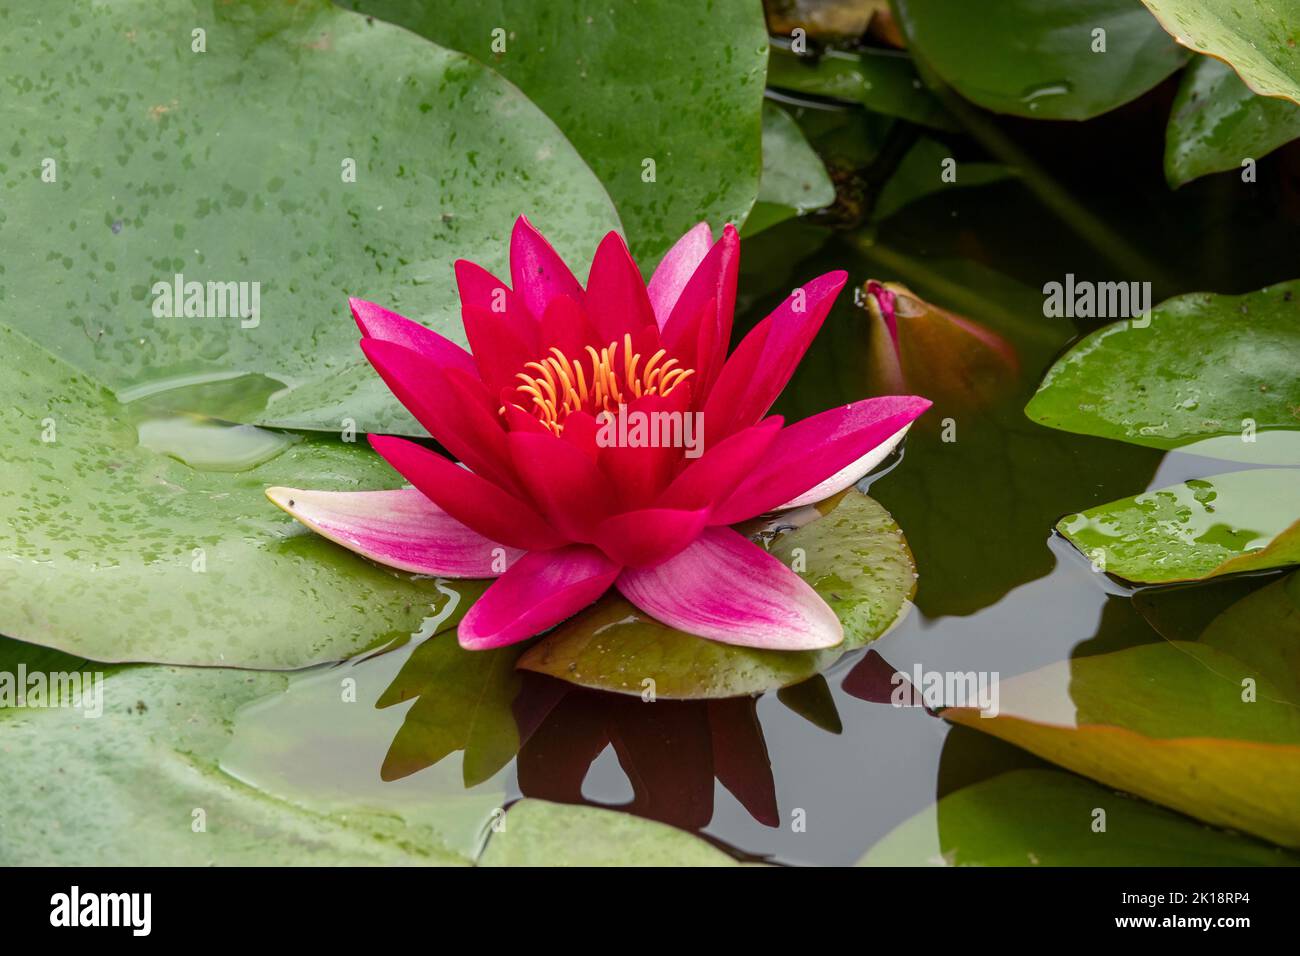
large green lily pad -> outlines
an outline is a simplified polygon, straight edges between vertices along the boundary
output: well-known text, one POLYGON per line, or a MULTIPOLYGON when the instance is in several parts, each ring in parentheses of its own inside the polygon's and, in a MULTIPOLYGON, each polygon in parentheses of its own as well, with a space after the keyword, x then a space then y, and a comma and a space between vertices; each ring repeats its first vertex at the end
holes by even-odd
POLYGON ((1241 170, 1244 160, 1257 160, 1275 149, 1300 136, 1300 106, 1284 100, 1256 95, 1228 65, 1210 57, 1199 57, 1185 72, 1170 115, 1166 136, 1165 171, 1169 183, 1176 187, 1204 175, 1227 170, 1241 170))
POLYGON ((1300 104, 1300 25, 1295 4, 1290 0, 1142 0, 1146 6, 1168 32, 1181 44, 1197 52, 1223 60, 1232 66, 1255 92, 1267 96, 1284 97, 1300 104))
MULTIPOLYGON (((141 446, 131 412, 108 391, 12 330, 0 326, 0 351, 6 365, 0 386, 0 632, 100 661, 143 661, 264 668, 292 668, 342 658, 367 648, 403 639, 456 610, 459 593, 443 583, 381 568, 317 536, 271 506, 263 494, 268 485, 304 485, 341 490, 392 488, 401 479, 364 445, 315 438, 280 445, 277 456, 241 471, 227 471, 223 462, 195 468, 162 451, 141 446)), ((209 448, 233 432, 209 424, 204 440, 209 448)), ((234 452, 248 448, 245 431, 235 430, 234 452)), ((266 431, 251 439, 264 454, 266 431)), ((181 443, 180 454, 193 454, 189 444, 181 443)))
POLYGON ((510 807, 501 826, 492 833, 478 863, 482 866, 636 866, 640 867, 673 866, 713 867, 738 865, 734 859, 697 836, 662 823, 598 807, 566 805, 537 799, 523 799, 510 807))
POLYGON ((1077 776, 1054 770, 1028 769, 1008 772, 950 793, 895 828, 866 854, 859 866, 1218 866, 1299 865, 1300 860, 1285 851, 1202 825, 1139 800, 1119 794, 1077 776), (1097 810, 1104 810, 1105 830, 1093 829, 1097 810))
POLYGON ((1197 293, 1175 297, 1152 309, 1148 318, 1124 319, 1088 335, 1053 365, 1025 410, 1029 417, 1047 426, 1169 450, 1174 449, 1232 460, 1279 464, 1300 464, 1300 364, 1293 360, 1300 351, 1300 279, 1237 296, 1197 293))
POLYGON ((774 538, 769 550, 793 568, 797 552, 804 565, 799 574, 828 602, 843 624, 846 639, 841 645, 823 651, 785 652, 732 646, 694 636, 652 620, 623 599, 612 595, 556 628, 521 656, 518 666, 584 686, 627 694, 641 694, 652 687, 657 698, 721 698, 755 694, 800 682, 824 669, 846 652, 858 648, 883 635, 908 611, 916 583, 915 566, 900 529, 881 505, 852 488, 841 496, 816 506, 824 515, 774 538))
POLYGON ((767 42, 761 5, 747 0, 721 0, 708 4, 621 3, 600 5, 578 0, 477 0, 465 3, 442 0, 348 0, 348 5, 393 22, 487 63, 514 83, 560 127, 608 189, 623 220, 629 244, 646 273, 681 234, 703 219, 718 228, 725 221, 742 222, 754 201, 760 177, 760 110, 767 60, 767 42))
POLYGON ((1002 0, 996 3, 953 3, 948 0, 896 0, 895 7, 911 50, 964 97, 990 110, 1026 117, 1083 120, 1098 116, 1143 94, 1177 69, 1187 58, 1146 11, 1128 0, 1076 0, 1067 4, 1052 0, 1002 0), (1105 52, 1094 52, 1096 29, 1105 31, 1105 52))
MULTIPOLYGON (((1160 642, 1061 663, 1001 682, 998 716, 983 717, 971 707, 943 710, 943 717, 996 736, 1102 783, 1158 802, 1204 821, 1259 836, 1288 847, 1300 847, 1300 823, 1292 810, 1300 799, 1300 701, 1294 697, 1295 675, 1273 667, 1283 657, 1255 650, 1249 663, 1231 654, 1232 646, 1203 639, 1197 642, 1160 642)), ((1276 625, 1253 633, 1254 643, 1280 649, 1296 641, 1295 628, 1276 625)))
MULTIPOLYGON (((434 808, 425 797, 423 812, 395 813, 392 806, 353 798, 342 813, 321 792, 308 801, 266 791, 220 769, 243 710, 267 695, 280 696, 297 680, 289 675, 206 668, 141 667, 116 669, 102 677, 103 714, 93 718, 74 708, 0 708, 0 726, 4 739, 5 772, 0 777, 0 797, 7 809, 0 831, 0 858, 10 865, 121 866, 460 864, 471 862, 497 796, 464 809, 447 801, 434 808), (467 831, 453 848, 447 834, 467 831)), ((330 674, 328 690, 336 708, 365 706, 341 702, 337 677, 330 674)), ((285 726, 279 739, 304 743, 310 735, 289 735, 285 726)), ((320 723, 312 739, 330 741, 320 723)), ((348 753, 333 740, 334 753, 348 753)))
POLYGON ((1135 583, 1151 584, 1204 579, 1235 572, 1264 570, 1300 563, 1300 469, 1256 469, 1197 479, 1106 504, 1062 519, 1057 529, 1101 569, 1135 583))
POLYGON ((588 261, 601 234, 619 225, 606 191, 554 124, 515 87, 475 61, 399 29, 314 0, 211 4, 200 10, 185 0, 114 0, 81 8, 55 23, 39 0, 19 0, 0 9, 0 58, 10 65, 0 119, 11 144, 0 156, 5 201, 0 226, 8 251, 0 268, 0 299, 8 322, 116 391, 253 374, 290 388, 261 411, 248 411, 244 391, 174 395, 175 407, 231 419, 340 432, 350 419, 358 429, 423 434, 363 360, 345 300, 350 294, 377 301, 463 341, 451 262, 464 257, 503 272, 511 223, 525 212, 577 267, 588 261), (160 317, 165 299, 154 288, 180 274, 186 282, 206 283, 246 283, 247 307, 259 282, 257 322, 212 294, 212 311, 233 317, 160 317))

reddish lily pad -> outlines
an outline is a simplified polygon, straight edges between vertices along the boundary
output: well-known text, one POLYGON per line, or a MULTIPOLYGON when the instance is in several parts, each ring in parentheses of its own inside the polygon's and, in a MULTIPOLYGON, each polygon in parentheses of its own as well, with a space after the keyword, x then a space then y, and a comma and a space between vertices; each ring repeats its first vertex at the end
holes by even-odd
POLYGON ((1102 570, 1135 583, 1152 584, 1205 579, 1236 572, 1265 570, 1300 563, 1300 469, 1256 469, 1198 479, 1106 504, 1062 519, 1057 529, 1102 570))
POLYGON ((944 710, 943 717, 1000 738, 1100 782, 1136 794, 1214 824, 1250 833, 1289 847, 1300 847, 1300 822, 1292 811, 1300 800, 1300 698, 1296 697, 1295 647, 1300 639, 1300 620, 1294 583, 1278 582, 1228 608, 1198 642, 1166 641, 1064 662, 1001 682, 998 716, 984 717, 970 707, 944 710))
POLYGON ((916 582, 915 566, 901 531, 881 505, 854 489, 817 507, 822 517, 778 535, 770 542, 770 551, 796 570, 828 602, 844 626, 845 641, 825 651, 787 652, 738 647, 695 637, 652 620, 621 598, 611 596, 556 628, 525 653, 518 666, 584 686, 627 694, 641 694, 650 688, 663 698, 720 698, 754 694, 800 682, 823 670, 846 652, 862 646, 884 634, 908 611, 916 582))

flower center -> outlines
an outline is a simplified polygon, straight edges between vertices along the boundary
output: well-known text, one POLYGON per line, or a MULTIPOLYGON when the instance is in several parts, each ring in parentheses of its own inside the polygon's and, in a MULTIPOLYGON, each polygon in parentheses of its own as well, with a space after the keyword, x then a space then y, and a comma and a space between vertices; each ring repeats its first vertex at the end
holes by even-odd
POLYGON ((598 351, 590 345, 586 347, 586 355, 571 360, 557 347, 550 348, 550 354, 540 360, 526 363, 525 370, 515 375, 523 383, 515 387, 521 406, 530 410, 547 429, 561 435, 567 416, 578 411, 587 411, 595 415, 603 411, 615 412, 618 406, 647 395, 667 396, 696 370, 680 367, 675 358, 664 359, 667 350, 659 349, 642 366, 642 354, 633 351, 630 334, 625 334, 621 343, 616 340, 598 351))

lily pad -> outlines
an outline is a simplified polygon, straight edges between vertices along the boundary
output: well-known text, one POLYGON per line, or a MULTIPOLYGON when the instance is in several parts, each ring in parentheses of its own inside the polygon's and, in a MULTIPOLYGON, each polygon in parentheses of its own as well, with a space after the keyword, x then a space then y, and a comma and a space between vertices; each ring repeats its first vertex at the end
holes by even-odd
POLYGON ((928 90, 922 85, 910 56, 903 52, 869 49, 853 52, 830 49, 815 58, 793 53, 787 43, 773 41, 767 81, 773 88, 826 97, 859 104, 872 112, 900 118, 941 130, 954 130, 958 125, 928 90))
POLYGON ((1129 102, 1161 82, 1184 63, 1188 55, 1172 42, 1152 16, 1129 0, 1077 0, 1068 4, 1047 0, 1003 0, 995 4, 953 3, 948 0, 896 0, 895 8, 912 52, 967 99, 996 112, 1034 118, 1087 120, 1129 102), (1104 31, 1104 52, 1096 51, 1098 30, 1104 31))
POLYGON ((1101 569, 1131 582, 1146 584, 1199 580, 1235 572, 1264 570, 1300 563, 1300 469, 1256 469, 1197 479, 1103 505, 1062 519, 1056 528, 1101 569))
POLYGON ((242 471, 193 467, 139 443, 131 412, 108 391, 12 330, 0 326, 0 351, 7 367, 0 379, 0 560, 0 632, 99 661, 142 661, 263 668, 293 668, 339 659, 410 635, 454 612, 461 593, 443 583, 381 568, 317 536, 268 504, 263 494, 267 486, 300 483, 306 474, 315 486, 340 490, 395 487, 401 479, 363 445, 317 438, 284 444, 275 457, 242 471))
POLYGON ((521 656, 518 666, 587 687, 627 694, 641 694, 649 685, 660 698, 721 698, 755 694, 800 682, 825 669, 840 656, 881 636, 907 613, 916 584, 915 566, 900 529, 879 504, 853 488, 839 497, 816 506, 823 516, 774 538, 769 551, 797 570, 834 610, 844 626, 845 642, 825 651, 793 652, 762 650, 722 644, 687 634, 652 620, 623 599, 611 596, 556 628, 521 656))
POLYGON ((573 806, 526 798, 510 806, 499 830, 493 832, 478 864, 482 866, 641 866, 737 866, 736 860, 692 834, 658 822, 615 811, 586 806, 573 806))
MULTIPOLYGON (((990 734, 1100 782, 1165 805, 1209 823, 1256 835, 1290 848, 1300 847, 1300 822, 1292 811, 1300 799, 1300 701, 1287 695, 1295 676, 1246 663, 1204 640, 1199 642, 1161 642, 1064 662, 1000 682, 999 715, 989 718, 968 707, 943 710, 944 718, 990 734)), ((1256 632, 1255 642, 1276 647, 1295 638, 1275 629, 1256 632)))
POLYGON ((471 830, 471 853, 451 849, 430 817, 452 812, 449 808, 401 818, 389 808, 353 803, 346 813, 335 813, 261 791, 221 770, 220 758, 232 739, 232 725, 241 709, 262 697, 283 693, 295 678, 282 674, 204 668, 141 667, 116 669, 103 676, 103 714, 95 719, 74 708, 0 708, 6 769, 0 780, 0 798, 6 807, 4 827, 0 828, 0 857, 11 865, 105 866, 188 865, 281 865, 464 864, 471 861, 477 830, 492 818, 483 809, 471 830))
MULTIPOLYGON (((608 189, 624 222, 628 243, 646 273, 679 236, 700 221, 741 223, 754 201, 760 177, 760 110, 767 58, 766 33, 760 4, 742 0, 723 0, 705 5, 623 3, 600 6, 578 0, 460 0, 349 0, 347 4, 482 60, 514 83, 560 127, 608 189)), ((533 181, 549 185, 547 176, 529 175, 533 181)))
POLYGON ((1300 106, 1285 100, 1259 96, 1247 87, 1229 66, 1211 57, 1200 57, 1185 72, 1172 109, 1166 134, 1165 171, 1169 183, 1176 187, 1207 174, 1228 170, 1241 170, 1244 159, 1256 160, 1300 136, 1300 106))
POLYGON ((858 865, 881 866, 1300 866, 1297 856, 1240 836, 1207 827, 1134 798, 1118 794, 1085 779, 1056 770, 1025 769, 1008 772, 950 793, 895 828, 869 851, 858 865), (1099 832, 1093 829, 1096 809, 1105 810, 1106 830, 1099 832))
POLYGON ((1300 351, 1300 279, 1237 296, 1197 293, 1175 297, 1152 309, 1148 317, 1118 321, 1087 336, 1053 365, 1025 410, 1028 417, 1052 428, 1230 460, 1277 464, 1300 464, 1300 365, 1293 360, 1300 351))
POLYGON ((252 375, 289 388, 252 413, 241 391, 176 392, 171 407, 234 420, 335 431, 352 424, 359 430, 424 434, 364 361, 345 302, 349 294, 380 302, 463 342, 451 262, 463 257, 502 271, 511 223, 525 211, 571 261, 580 264, 618 219, 601 184, 554 124, 515 87, 479 63, 399 29, 315 0, 210 5, 201 13, 185 0, 131 0, 88 6, 51 28, 42 2, 21 0, 0 9, 0 56, 11 66, 0 118, 12 144, 0 159, 5 206, 0 225, 9 250, 0 273, 0 296, 9 323, 114 390, 145 390, 252 375), (203 286, 191 317, 174 312, 175 276, 203 286), (240 305, 227 298, 225 283, 244 283, 240 305))
POLYGON ((765 101, 763 109, 763 172, 757 200, 745 224, 743 235, 750 236, 787 219, 828 206, 836 200, 835 188, 821 159, 809 144, 794 119, 781 107, 770 101, 765 101))
POLYGON ((1275 0, 1232 0, 1231 4, 1216 0, 1142 0, 1145 5, 1172 37, 1187 48, 1222 60, 1232 66, 1251 89, 1262 95, 1287 98, 1300 104, 1300 26, 1292 4, 1275 0))

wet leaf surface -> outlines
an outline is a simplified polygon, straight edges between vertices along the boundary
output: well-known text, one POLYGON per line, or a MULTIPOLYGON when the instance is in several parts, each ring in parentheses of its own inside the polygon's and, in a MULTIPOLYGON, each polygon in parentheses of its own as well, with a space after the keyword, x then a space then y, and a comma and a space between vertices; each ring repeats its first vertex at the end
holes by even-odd
POLYGON ((1255 469, 1196 479, 1104 505, 1062 519, 1057 529, 1101 570, 1135 583, 1152 584, 1196 580, 1237 572, 1267 570, 1300 562, 1300 471, 1288 469, 1255 469))
POLYGON ((1175 297, 1153 308, 1148 319, 1123 319, 1088 335, 1052 366, 1025 411, 1030 418, 1053 428, 1231 460, 1276 464, 1300 464, 1300 366, 1292 358, 1300 352, 1300 280, 1237 296, 1196 293, 1175 297))
POLYGON ((1043 119, 1089 119, 1132 100, 1157 84, 1184 63, 1188 55, 1174 44, 1147 12, 1127 0, 1079 0, 1066 4, 1043 0, 1005 0, 996 4, 955 4, 941 0, 897 0, 895 8, 910 48, 965 98, 996 112, 1043 119), (1105 53, 1094 51, 1097 30, 1104 31, 1105 53))
POLYGON ((1142 0, 1171 36, 1187 48, 1228 62, 1255 92, 1300 102, 1300 25, 1296 22, 1293 4, 1283 0, 1142 0))
MULTIPOLYGON (((615 4, 602 7, 574 0, 537 3, 527 0, 451 3, 440 0, 352 0, 347 5, 401 25, 436 42, 464 52, 499 71, 551 118, 601 179, 619 210, 630 246, 647 276, 660 255, 685 231, 702 220, 719 229, 724 221, 742 222, 754 201, 760 177, 760 111, 767 55, 765 30, 760 4, 731 0, 704 5, 615 4)), ((550 186, 546 176, 529 179, 550 186)))
MULTIPOLYGON (((0 350, 11 365, 0 381, 0 550, 6 569, 0 581, 0 632, 99 661, 141 661, 264 668, 293 668, 345 657, 413 634, 452 610, 459 593, 447 584, 379 567, 315 535, 274 508, 263 495, 266 486, 306 484, 335 491, 397 487, 401 479, 365 446, 315 438, 283 443, 275 457, 247 468, 248 434, 239 430, 224 450, 212 434, 230 436, 229 426, 204 424, 202 467, 191 467, 172 455, 141 445, 130 411, 108 391, 13 331, 0 327, 0 350)), ((259 449, 277 433, 250 438, 259 449)), ((181 419, 182 435, 197 425, 192 419, 181 419)))
POLYGON ((210 5, 200 18, 185 0, 133 1, 91 6, 52 27, 38 2, 23 0, 0 11, 0 56, 13 65, 0 123, 13 134, 0 164, 6 199, 0 231, 8 250, 0 280, 7 321, 112 389, 152 387, 256 373, 288 388, 264 409, 249 409, 242 394, 178 393, 170 408, 258 423, 336 431, 346 428, 423 433, 364 361, 346 305, 348 294, 374 300, 463 341, 452 275, 452 260, 465 257, 502 273, 511 223, 524 211, 575 266, 586 265, 600 235, 619 223, 603 187, 561 133, 520 91, 478 63, 400 30, 315 0, 210 5), (164 317, 155 283, 174 284, 177 275, 204 285, 200 315, 164 317), (222 285, 208 305, 207 283, 245 283, 238 307, 222 285), (205 29, 205 52, 193 52, 195 28, 205 29), (55 182, 41 180, 46 159, 54 160, 55 182))
POLYGON ((1208 56, 1198 58, 1185 72, 1170 117, 1166 136, 1165 169, 1170 185, 1177 187, 1204 175, 1227 170, 1241 170, 1246 160, 1257 160, 1282 145, 1300 136, 1300 106, 1287 101, 1255 94, 1228 65, 1208 56))

